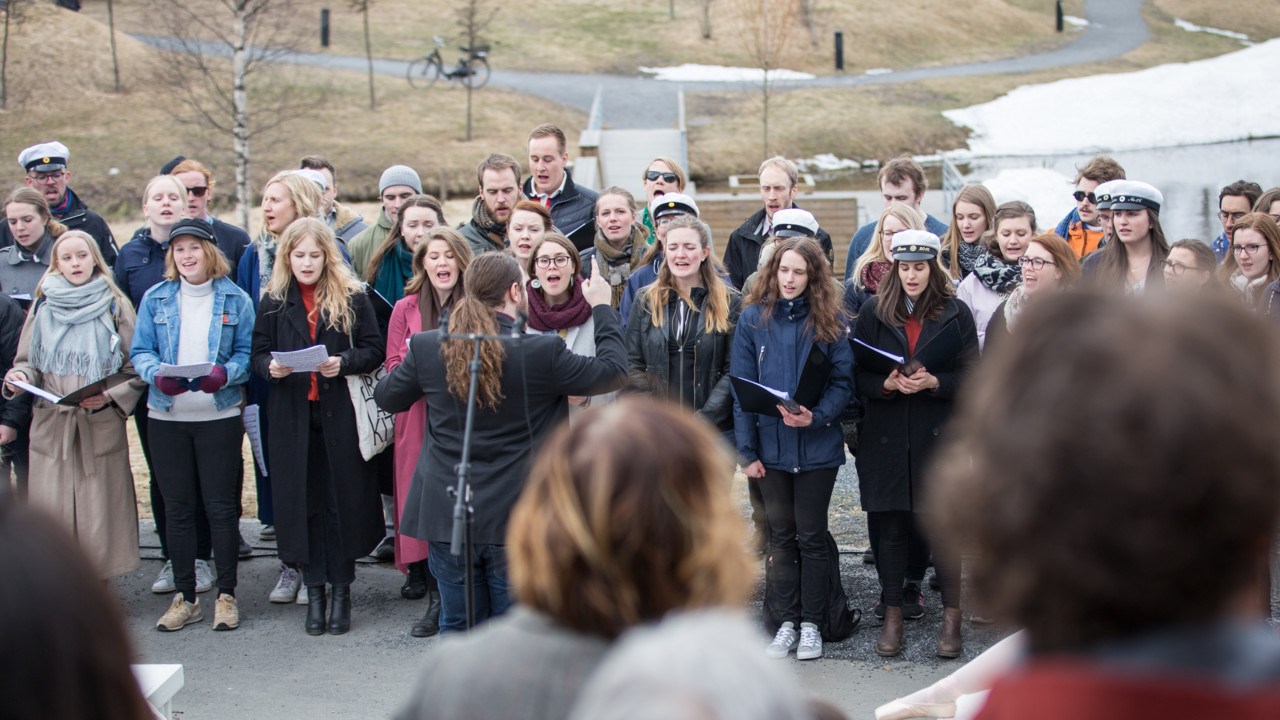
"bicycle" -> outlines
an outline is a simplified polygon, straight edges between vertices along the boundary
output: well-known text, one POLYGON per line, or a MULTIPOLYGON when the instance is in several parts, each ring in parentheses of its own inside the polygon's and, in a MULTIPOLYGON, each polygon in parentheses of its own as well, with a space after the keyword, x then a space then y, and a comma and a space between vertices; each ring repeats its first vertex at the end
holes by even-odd
POLYGON ((448 47, 448 42, 436 35, 433 39, 436 46, 431 53, 410 63, 406 72, 406 78, 410 85, 416 89, 425 89, 431 87, 442 77, 474 89, 482 88, 487 84, 491 72, 487 57, 491 47, 486 44, 470 48, 463 45, 460 49, 461 53, 457 65, 446 70, 441 54, 441 48, 448 47))

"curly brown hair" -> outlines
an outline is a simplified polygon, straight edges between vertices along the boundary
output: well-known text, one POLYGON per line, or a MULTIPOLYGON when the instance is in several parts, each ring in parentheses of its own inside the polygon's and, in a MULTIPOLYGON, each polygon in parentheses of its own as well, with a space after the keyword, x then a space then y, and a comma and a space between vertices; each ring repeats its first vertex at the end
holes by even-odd
POLYGON ((676 405, 633 395, 589 412, 572 423, 563 423, 534 460, 525 489, 512 512, 507 541, 512 585, 520 602, 542 611, 567 628, 612 639, 636 624, 659 619, 672 610, 742 605, 755 585, 756 571, 746 545, 746 528, 729 492, 735 461, 714 428, 676 405))
POLYGON ((926 500, 945 542, 963 542, 973 555, 970 567, 974 590, 994 615, 1027 628, 1034 652, 1076 652, 1113 640, 1223 617, 1251 584, 1275 528, 1280 500, 1280 445, 1273 436, 1280 423, 1280 348, 1267 326, 1236 303, 1214 296, 1121 298, 1097 292, 1056 293, 1028 308, 1017 335, 986 358, 962 397, 949 442, 932 467, 934 492, 926 500))
POLYGON ((785 253, 794 252, 800 255, 807 265, 807 284, 804 292, 809 308, 805 327, 812 333, 816 341, 827 343, 834 342, 845 334, 848 323, 843 310, 843 299, 837 294, 832 279, 832 272, 821 247, 816 240, 806 237, 794 237, 780 241, 745 300, 744 305, 761 304, 760 324, 768 323, 776 304, 782 297, 778 279, 779 271, 785 253))

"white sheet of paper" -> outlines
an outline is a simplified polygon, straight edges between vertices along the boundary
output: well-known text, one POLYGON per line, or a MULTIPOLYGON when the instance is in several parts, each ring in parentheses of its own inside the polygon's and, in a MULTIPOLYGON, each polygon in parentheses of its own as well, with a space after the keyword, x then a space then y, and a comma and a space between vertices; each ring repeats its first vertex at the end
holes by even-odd
POLYGON ((61 399, 61 397, 54 395, 43 389, 25 382, 16 380, 11 380, 10 384, 32 394, 45 399, 52 403, 57 404, 61 399))
POLYGON ((855 337, 853 341, 899 364, 902 364, 906 361, 904 357, 888 352, 873 346, 855 337))
POLYGON ((173 365, 165 363, 161 364, 159 369, 156 373, 157 377, 173 377, 187 379, 193 379, 208 376, 215 364, 211 362, 204 362, 182 365, 173 365))
POLYGON ((746 378, 739 377, 738 379, 749 384, 757 387, 784 401, 790 400, 790 393, 776 389, 751 380, 746 378))
POLYGON ((268 475, 262 439, 259 414, 260 410, 259 405, 251 404, 244 407, 242 413, 243 424, 251 445, 251 449, 261 471, 264 476, 268 475))
POLYGON ((302 350, 292 351, 272 351, 272 357, 279 364, 290 368, 296 372, 316 372, 320 364, 327 360, 329 356, 327 349, 322 345, 316 345, 302 350))

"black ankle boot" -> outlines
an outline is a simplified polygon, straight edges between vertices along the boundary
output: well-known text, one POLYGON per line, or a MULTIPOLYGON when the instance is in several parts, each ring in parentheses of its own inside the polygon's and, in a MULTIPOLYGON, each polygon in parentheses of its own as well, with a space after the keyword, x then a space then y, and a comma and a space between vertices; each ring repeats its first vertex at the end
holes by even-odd
POLYGON ((415 637, 430 637, 440 633, 439 618, 441 607, 440 595, 438 590, 432 589, 428 591, 428 606, 423 617, 414 623, 411 629, 411 635, 415 637))
POLYGON ((349 631, 351 622, 351 606, 350 585, 333 585, 332 590, 332 603, 328 625, 328 633, 333 634, 343 634, 349 631))
POLYGON ((415 600, 424 598, 428 592, 426 560, 408 564, 408 574, 406 580, 401 589, 402 598, 415 600))
POLYGON ((325 633, 326 623, 326 595, 325 586, 308 586, 308 608, 305 623, 305 630, 308 635, 317 636, 325 633))

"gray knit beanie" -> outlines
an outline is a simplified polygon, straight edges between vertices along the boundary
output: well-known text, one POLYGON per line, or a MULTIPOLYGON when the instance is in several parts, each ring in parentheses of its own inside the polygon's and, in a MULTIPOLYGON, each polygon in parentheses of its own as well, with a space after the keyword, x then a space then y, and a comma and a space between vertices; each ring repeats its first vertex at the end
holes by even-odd
POLYGON ((413 168, 403 165, 394 165, 389 167, 382 173, 379 184, 379 193, 384 192, 389 187, 400 185, 411 187, 418 193, 422 193, 422 185, 418 174, 413 168))

